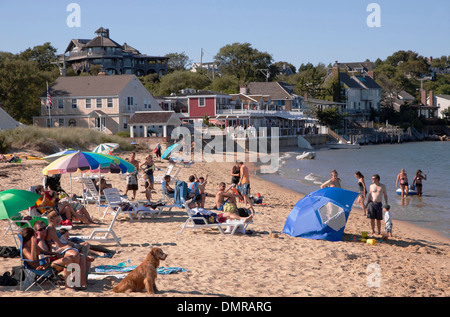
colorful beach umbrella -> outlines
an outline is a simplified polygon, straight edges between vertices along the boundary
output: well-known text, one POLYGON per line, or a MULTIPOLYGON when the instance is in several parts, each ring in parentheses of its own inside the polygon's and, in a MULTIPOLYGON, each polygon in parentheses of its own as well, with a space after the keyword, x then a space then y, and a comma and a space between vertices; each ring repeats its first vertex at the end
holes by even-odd
POLYGON ((179 143, 175 143, 167 148, 163 153, 161 158, 164 159, 169 159, 172 153, 173 152, 180 147, 181 147, 181 144, 179 143))
POLYGON ((77 150, 70 148, 53 154, 52 154, 42 158, 42 160, 45 160, 50 163, 64 156, 77 152, 77 150))
POLYGON ((41 171, 44 175, 53 174, 58 174, 73 173, 81 171, 82 172, 86 172, 99 169, 97 168, 109 168, 113 164, 119 164, 120 160, 115 157, 98 153, 77 151, 77 152, 63 156, 51 163, 41 171))
MULTIPOLYGON (((115 173, 131 173, 135 171, 136 169, 134 165, 123 159, 115 156, 104 154, 100 154, 113 159, 115 163, 111 163, 110 165, 106 167, 104 166, 100 167, 100 172, 103 173, 108 173, 106 172, 115 173)), ((99 172, 99 168, 95 170, 91 170, 91 172, 95 173, 99 172)))
POLYGON ((15 189, 9 189, 4 191, 0 192, 0 220, 7 219, 30 207, 35 206, 36 202, 40 197, 40 195, 30 191, 15 189))
POLYGON ((115 143, 102 143, 93 149, 92 152, 97 153, 105 154, 109 154, 113 152, 114 150, 119 148, 119 144, 115 143))

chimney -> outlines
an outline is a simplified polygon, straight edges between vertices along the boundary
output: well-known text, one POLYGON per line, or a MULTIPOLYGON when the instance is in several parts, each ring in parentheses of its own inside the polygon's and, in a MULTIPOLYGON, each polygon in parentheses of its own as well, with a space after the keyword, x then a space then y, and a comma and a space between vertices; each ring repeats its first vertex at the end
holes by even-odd
POLYGON ((426 105, 427 103, 426 98, 427 98, 426 94, 426 90, 422 89, 421 90, 421 101, 422 105, 426 105))
POLYGON ((247 94, 247 85, 243 84, 241 84, 240 87, 240 93, 243 94, 247 94))
POLYGON ((428 102, 429 106, 435 107, 433 106, 435 106, 434 101, 434 95, 433 91, 429 91, 429 100, 428 102))
POLYGON ((334 76, 339 74, 339 66, 338 61, 335 61, 335 63, 332 68, 331 72, 332 76, 334 76))
POLYGON ((374 80, 375 80, 374 71, 369 71, 367 72, 368 76, 369 76, 374 80))
POLYGON ((307 92, 305 92, 304 97, 304 99, 308 99, 308 97, 309 97, 307 92))

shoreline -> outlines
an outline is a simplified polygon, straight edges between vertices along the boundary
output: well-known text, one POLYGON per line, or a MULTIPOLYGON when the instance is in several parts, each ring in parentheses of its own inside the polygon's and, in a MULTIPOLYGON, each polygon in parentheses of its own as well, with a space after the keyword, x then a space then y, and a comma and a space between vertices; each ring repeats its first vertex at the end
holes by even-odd
MULTIPOLYGON (((395 220, 401 227, 405 227, 405 231, 406 230, 420 234, 433 237, 434 239, 438 239, 445 243, 450 243, 450 238, 445 236, 438 231, 431 229, 422 227, 404 220, 395 220)), ((306 196, 308 193, 301 193, 289 188, 285 187, 273 182, 264 179, 260 177, 258 173, 259 167, 254 163, 247 163, 248 168, 251 173, 252 177, 258 178, 259 182, 264 182, 270 184, 273 186, 278 186, 279 190, 291 192, 291 194, 299 196, 299 200, 306 196)), ((361 207, 356 205, 356 200, 351 210, 351 213, 360 212, 362 211, 361 207)), ((369 220, 366 221, 369 222, 369 220)))
MULTIPOLYGON (((260 178, 255 173, 257 166, 251 163, 245 163, 249 167, 252 196, 260 191, 266 205, 254 207, 256 212, 254 222, 249 225, 247 234, 223 235, 213 229, 186 230, 179 235, 180 227, 187 219, 185 210, 177 208, 158 217, 130 221, 127 215, 119 216, 114 226, 115 233, 122 239, 120 247, 113 244, 105 245, 117 253, 111 258, 96 258, 92 267, 103 265, 116 265, 130 258, 132 265, 139 265, 153 246, 161 247, 168 257, 160 266, 185 268, 185 272, 167 275, 158 275, 157 283, 160 293, 149 297, 204 297, 408 297, 450 297, 449 283, 450 279, 450 245, 447 240, 398 221, 394 222, 394 238, 371 245, 356 240, 368 227, 368 222, 360 210, 353 208, 348 220, 342 241, 332 242, 291 237, 281 233, 286 219, 296 202, 304 196, 296 192, 260 178), (370 274, 368 269, 376 264, 381 270, 381 285, 368 286, 370 274)), ((78 292, 58 289, 43 291, 20 292, 16 287, 0 287, 0 297, 70 296, 77 297, 148 297, 146 293, 115 294, 111 290, 120 280, 113 276, 91 281, 87 290, 78 292)), ((26 161, 20 164, 0 165, 0 173, 3 181, 0 185, 0 190, 14 188, 27 190, 31 185, 42 182, 41 170, 48 164, 41 161, 26 161)), ((208 176, 207 193, 215 193, 221 181, 230 184, 232 163, 200 162, 188 167, 181 167, 178 179, 186 181, 189 175, 208 176)), ((111 215, 101 218, 105 207, 101 207, 100 213, 94 204, 86 206, 97 221, 95 225, 74 224, 73 235, 87 235, 96 227, 107 227, 112 219, 111 215)), ((126 180, 118 174, 105 174, 105 178, 124 194, 126 180)), ((19 258, 0 258, 0 275, 21 263, 19 258)), ((9 233, 2 238, 2 245, 14 245, 13 236, 9 233)), ((62 188, 69 189, 69 175, 65 173, 61 179, 62 188)), ((160 185, 156 184, 152 202, 161 198, 160 185)), ((81 190, 81 184, 73 181, 73 190, 77 195, 81 190)), ((210 210, 214 203, 214 198, 207 198, 205 208, 210 210)), ((136 199, 145 198, 141 181, 136 199)), ((137 152, 137 159, 142 162, 148 151, 137 152)), ((164 170, 170 163, 156 161, 156 166, 164 170)), ((0 230, 6 228, 7 222, 0 220, 0 230)), ((129 157, 129 153, 118 153, 119 158, 129 157)))

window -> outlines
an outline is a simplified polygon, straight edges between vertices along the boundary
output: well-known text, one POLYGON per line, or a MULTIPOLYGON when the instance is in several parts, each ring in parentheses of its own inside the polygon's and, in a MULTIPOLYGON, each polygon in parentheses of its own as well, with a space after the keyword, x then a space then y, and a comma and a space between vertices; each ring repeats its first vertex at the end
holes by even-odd
POLYGON ((151 109, 151 103, 150 99, 144 99, 144 109, 151 109))
POLYGON ((199 107, 205 107, 205 98, 199 98, 199 107))
POLYGON ((76 125, 76 120, 74 119, 70 119, 68 123, 69 127, 75 127, 76 125))
POLYGON ((91 99, 85 99, 85 106, 87 109, 91 108, 91 99))
POLYGON ((96 107, 98 108, 102 108, 102 99, 101 98, 97 98, 96 101, 96 107))
POLYGON ((58 121, 58 125, 59 127, 63 127, 65 122, 64 118, 59 118, 58 121))
POLYGON ((58 109, 64 109, 64 99, 58 99, 58 103, 57 101, 58 105, 58 109))
POLYGON ((113 106, 113 99, 111 98, 107 98, 107 106, 108 108, 112 108, 113 106))
POLYGON ((77 107, 77 99, 72 99, 71 101, 72 109, 76 109, 77 107))
POLYGON ((133 97, 127 97, 127 105, 129 105, 129 106, 134 104, 133 99, 133 97))

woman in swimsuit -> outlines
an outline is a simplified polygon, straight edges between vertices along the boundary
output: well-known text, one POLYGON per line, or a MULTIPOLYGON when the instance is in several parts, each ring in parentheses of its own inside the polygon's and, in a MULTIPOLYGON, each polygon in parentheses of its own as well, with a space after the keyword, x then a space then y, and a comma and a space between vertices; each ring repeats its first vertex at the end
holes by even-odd
POLYGON ((355 172, 355 176, 358 180, 359 192, 358 201, 361 205, 363 209, 364 215, 366 215, 365 199, 367 192, 366 186, 365 184, 364 177, 360 171, 356 171, 358 172, 355 172))
POLYGON ((331 171, 331 179, 325 182, 321 185, 321 188, 330 187, 334 187, 341 188, 341 185, 340 178, 338 178, 338 173, 336 170, 332 170, 334 171, 331 171))
POLYGON ((421 174, 423 173, 419 168, 419 171, 418 169, 414 178, 413 185, 416 189, 417 190, 417 194, 418 196, 422 196, 422 180, 426 180, 427 179, 426 174, 421 174))
POLYGON ((145 160, 145 161, 140 167, 143 171, 148 177, 148 182, 150 185, 150 190, 153 190, 154 188, 154 174, 153 174, 155 167, 152 155, 148 155, 145 160))
POLYGON ((409 189, 408 184, 408 180, 406 172, 404 169, 401 169, 401 171, 397 176, 396 182, 396 186, 397 188, 399 184, 400 185, 401 191, 401 196, 402 198, 408 195, 409 189))

